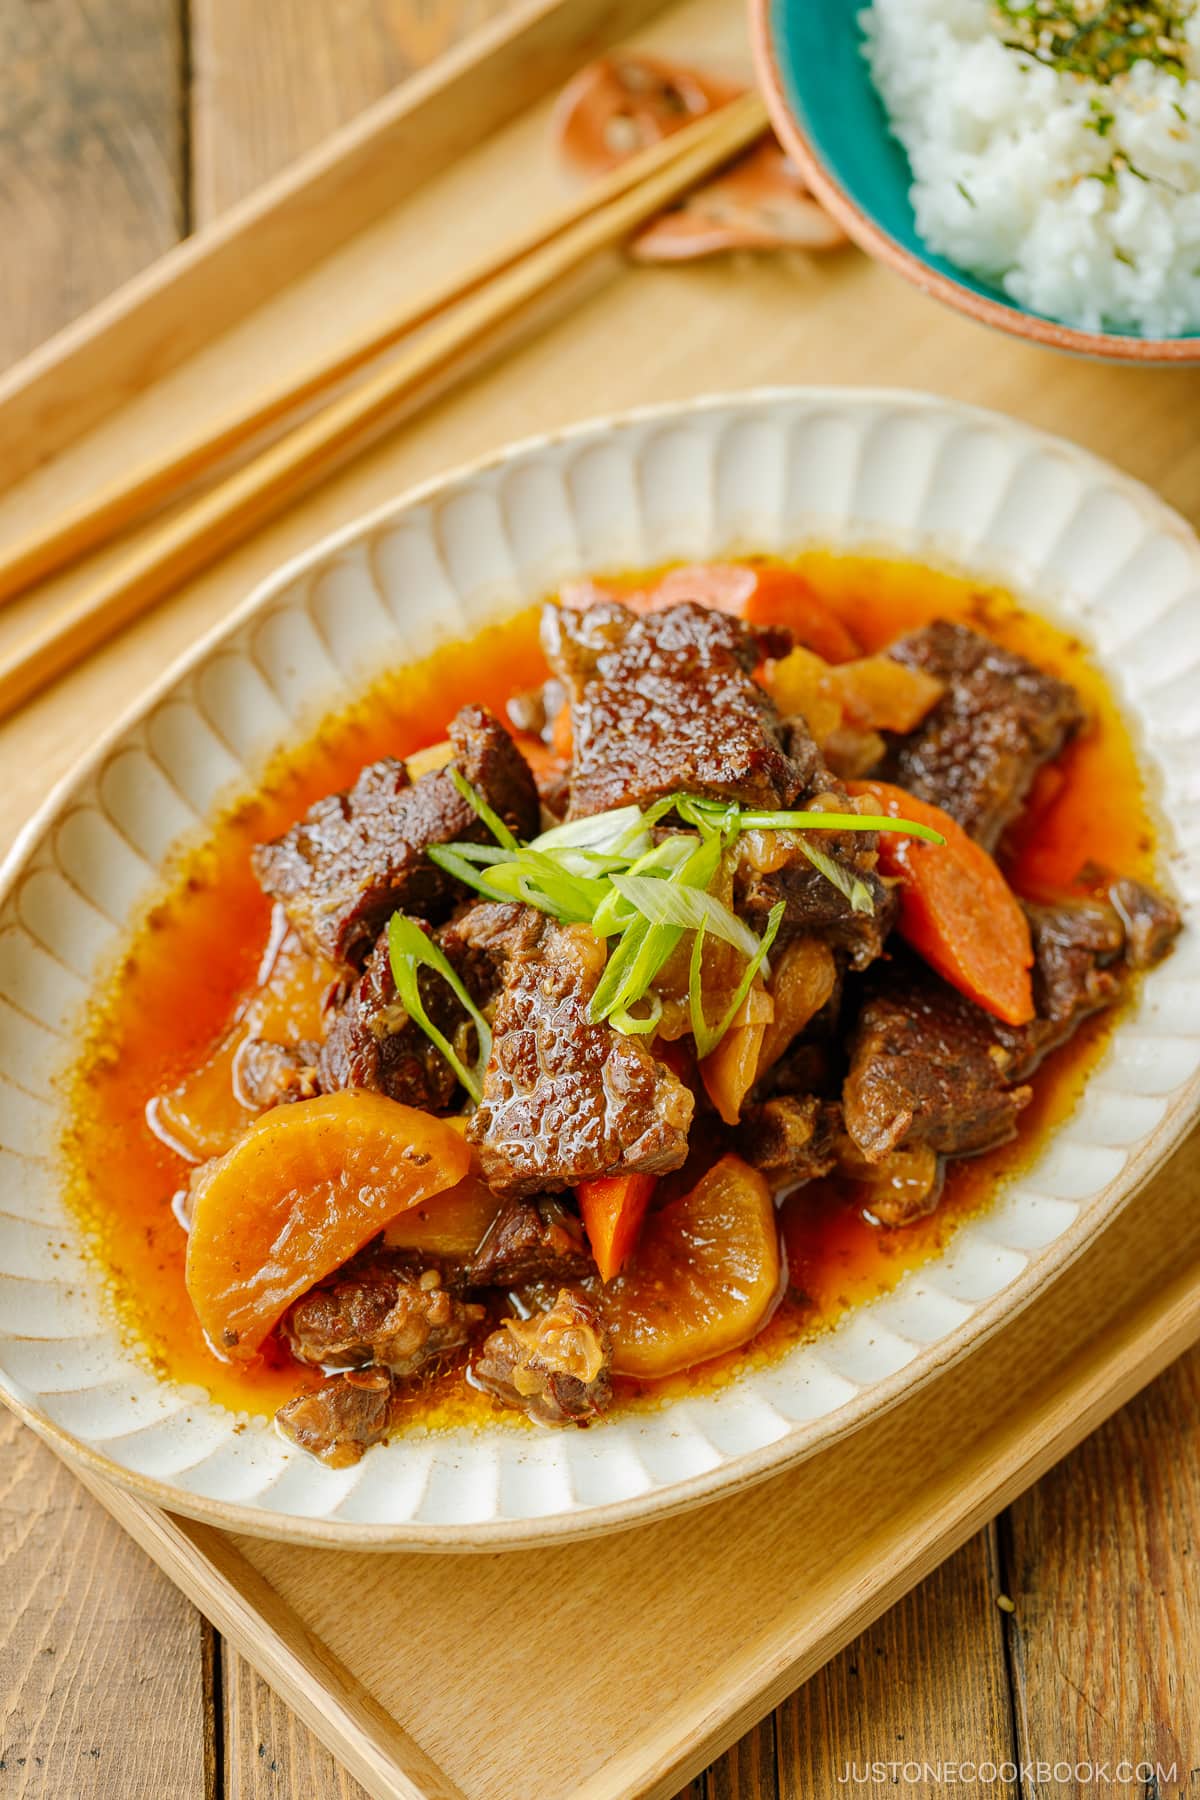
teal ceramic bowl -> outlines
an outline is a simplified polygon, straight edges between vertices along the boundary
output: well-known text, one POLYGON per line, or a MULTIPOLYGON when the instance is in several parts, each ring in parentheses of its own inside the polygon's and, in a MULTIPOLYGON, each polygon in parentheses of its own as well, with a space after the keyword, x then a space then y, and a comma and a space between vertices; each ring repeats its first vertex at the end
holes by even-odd
POLYGON ((857 17, 866 0, 750 0, 757 72, 778 135, 814 193, 862 249, 891 266, 923 290, 976 320, 1039 343, 1089 356, 1148 364, 1200 364, 1200 334, 1164 339, 1077 329, 1024 309, 1000 289, 980 281, 928 250, 918 234, 908 192, 912 177, 905 152, 890 134, 887 119, 861 52, 862 36, 857 17))

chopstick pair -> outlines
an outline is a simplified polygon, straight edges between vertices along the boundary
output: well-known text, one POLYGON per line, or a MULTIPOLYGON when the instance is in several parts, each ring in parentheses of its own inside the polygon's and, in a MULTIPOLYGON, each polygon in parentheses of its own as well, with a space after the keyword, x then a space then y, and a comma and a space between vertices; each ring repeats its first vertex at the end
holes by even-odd
POLYGON ((753 91, 704 116, 620 165, 563 208, 454 281, 344 347, 339 353, 156 464, 150 465, 0 557, 0 602, 11 598, 107 542, 266 430, 393 347, 397 354, 180 510, 91 589, 37 627, 0 658, 0 717, 11 712, 186 580, 197 574, 383 434, 403 403, 444 385, 474 360, 489 337, 602 250, 624 239, 765 133, 769 125, 763 101, 753 91))

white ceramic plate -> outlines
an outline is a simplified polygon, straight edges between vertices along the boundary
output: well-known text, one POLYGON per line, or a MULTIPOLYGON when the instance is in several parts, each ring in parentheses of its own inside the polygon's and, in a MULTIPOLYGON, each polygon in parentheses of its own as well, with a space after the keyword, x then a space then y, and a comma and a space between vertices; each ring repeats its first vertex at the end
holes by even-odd
POLYGON ((903 393, 772 391, 642 413, 527 444, 425 488, 348 529, 278 572, 220 632, 200 645, 52 797, 10 855, 0 887, 0 1381, 14 1407, 61 1448, 170 1508, 256 1533, 350 1547, 489 1548, 583 1535, 682 1507, 782 1468, 857 1425, 978 1342, 1064 1266, 1135 1190, 1196 1114, 1200 1079, 1200 547, 1184 523, 1143 488, 1073 448, 997 416, 903 393), (173 848, 195 836, 229 793, 251 786, 269 754, 351 696, 374 670, 420 656, 585 571, 748 550, 788 551, 813 543, 910 553, 1008 583, 1093 645, 1134 721, 1169 824, 1170 878, 1192 926, 1117 1029, 1080 1105, 1027 1174, 957 1232, 947 1253, 822 1337, 719 1391, 579 1432, 497 1429, 403 1436, 337 1472, 284 1445, 265 1420, 235 1432, 235 1416, 152 1376, 122 1344, 104 1310, 62 1195, 56 1074, 71 1051, 71 1025, 173 848))

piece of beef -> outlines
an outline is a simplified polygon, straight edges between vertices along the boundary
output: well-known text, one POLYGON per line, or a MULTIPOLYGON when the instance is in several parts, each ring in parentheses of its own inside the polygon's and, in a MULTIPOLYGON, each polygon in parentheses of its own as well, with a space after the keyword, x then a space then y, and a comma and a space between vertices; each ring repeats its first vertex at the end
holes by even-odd
POLYGON ((1025 904, 1034 951, 1033 986, 1036 1018, 1020 1028, 995 1024, 996 1037, 1013 1056, 1012 1080, 1025 1080, 1047 1054, 1069 1038, 1083 1018, 1117 1002, 1127 990, 1131 973, 1147 968, 1167 954, 1180 927, 1179 913, 1170 902, 1133 880, 1114 882, 1109 898, 1043 905, 1025 904))
POLYGON ((902 1145, 925 1144, 944 1156, 973 1154, 1005 1141, 1014 1134, 1019 1113, 1032 1096, 1028 1087, 1011 1087, 1014 1053, 998 1041, 990 1017, 913 959, 894 963, 862 1010, 850 1039, 850 1068, 843 1090, 844 1118, 849 1137, 868 1162, 877 1163, 902 1145))
POLYGON ((392 1381, 386 1370, 371 1369, 334 1375, 313 1391, 299 1394, 276 1412, 275 1422, 282 1435, 332 1468, 343 1468, 358 1462, 367 1449, 386 1439, 391 1421, 392 1381))
POLYGON ((278 1105, 311 1098, 322 1091, 317 1066, 321 1051, 320 1044, 308 1041, 289 1045, 262 1038, 253 1038, 245 1041, 239 1048, 234 1061, 233 1078, 235 1095, 243 1105, 257 1112, 264 1112, 278 1105))
POLYGON ((652 1056, 642 1039, 590 1021, 587 1007, 605 966, 605 946, 586 925, 558 925, 537 913, 538 928, 504 962, 502 991, 494 1009, 492 1052, 484 1078, 482 1099, 467 1130, 477 1147, 484 1177, 497 1193, 517 1197, 567 1188, 588 1177, 638 1172, 662 1173, 684 1162, 694 1102, 691 1093, 667 1067, 652 1056))
POLYGON ((1177 907, 1169 900, 1135 880, 1119 879, 1108 888, 1108 898, 1121 920, 1125 934, 1124 959, 1130 970, 1144 970, 1154 965, 1166 955, 1181 927, 1181 917, 1177 907))
POLYGON ((512 955, 535 951, 545 927, 543 916, 523 903, 479 900, 466 903, 438 932, 438 943, 481 1010, 499 993, 505 964, 512 955))
POLYGON ((779 1061, 766 1070, 756 1083, 752 1095, 753 1102, 782 1097, 804 1099, 812 1095, 826 1098, 841 1090, 840 1045, 826 1029, 826 1012, 832 1012, 832 1007, 822 1011, 813 1024, 779 1061))
POLYGON ((1135 882, 1114 883, 1113 898, 1026 906, 1034 953, 1033 990, 1036 1018, 1021 1026, 1002 1024, 911 959, 898 960, 878 982, 851 1036, 850 1067, 843 1094, 849 1137, 872 1163, 898 1147, 924 1144, 947 1156, 973 1153, 1008 1138, 1030 1091, 1024 1084, 1048 1052, 1065 1042, 1083 1019, 1121 999, 1133 972, 1165 955, 1181 922, 1172 904, 1135 882))
POLYGON ((1016 1027, 994 1022, 995 1037, 1012 1054, 1011 1079, 1024 1081, 1049 1051, 1067 1039, 1084 1017, 1117 1001, 1128 977, 1123 960, 1125 933, 1118 912, 1103 900, 1053 905, 1025 905, 1034 952, 1033 987, 1036 1017, 1027 1024, 1016 1027))
MULTIPOLYGON (((873 832, 809 832, 746 830, 736 843, 734 908, 761 932, 775 903, 785 902, 782 937, 814 935, 847 952, 853 968, 863 969, 878 956, 894 921, 897 904, 893 888, 876 873, 878 835, 873 832), (806 843, 836 865, 848 886, 857 886, 857 905, 812 862, 803 847, 806 843)), ((861 809, 827 766, 803 719, 793 717, 784 722, 781 735, 798 783, 791 808, 847 814, 861 809)))
POLYGON ((311 1290, 288 1309, 281 1330, 297 1360, 330 1368, 382 1367, 398 1378, 410 1376, 426 1364, 467 1343, 472 1330, 485 1316, 483 1307, 465 1302, 446 1288, 438 1268, 417 1271, 405 1264, 367 1258, 354 1260, 329 1281, 311 1290))
POLYGON ((403 763, 389 758, 367 766, 349 791, 321 799, 285 835, 253 851, 254 870, 263 888, 283 903, 290 921, 309 949, 337 963, 360 962, 392 911, 399 909, 435 918, 450 908, 454 884, 427 856, 428 847, 458 839, 485 840, 488 830, 456 787, 449 771, 454 768, 476 787, 511 828, 523 837, 535 835, 539 820, 538 795, 530 769, 506 730, 481 706, 461 708, 448 729, 455 753, 452 763, 411 783, 403 763))
POLYGON ((513 1288, 535 1281, 566 1283, 582 1280, 596 1272, 580 1218, 551 1197, 536 1202, 510 1201, 498 1213, 467 1268, 467 1285, 513 1288))
POLYGON ((810 1095, 779 1095, 751 1105, 745 1110, 735 1137, 740 1155, 766 1175, 773 1186, 798 1185, 827 1175, 837 1166, 839 1141, 843 1132, 841 1105, 810 1095))
POLYGON ((773 1189, 792 1189, 833 1174, 856 1183, 856 1203, 879 1224, 897 1228, 909 1224, 935 1210, 944 1184, 944 1158, 928 1144, 905 1145, 886 1154, 880 1162, 868 1162, 846 1133, 842 1105, 808 1096, 784 1095, 761 1102, 746 1113, 737 1140, 742 1155, 765 1174, 773 1189))
POLYGON ((924 670, 946 683, 946 692, 918 729, 897 742, 886 767, 887 778, 948 812, 973 837, 991 851, 1005 827, 1020 812, 1037 769, 1058 754, 1084 721, 1083 707, 1073 688, 968 627, 940 620, 893 643, 887 654, 906 666, 924 670))
MULTIPOLYGON (((878 957, 893 925, 898 904, 894 886, 880 877, 875 870, 878 838, 874 832, 745 832, 739 837, 735 852, 735 911, 761 932, 775 903, 784 901, 783 936, 817 936, 847 955, 853 969, 862 970, 878 957), (857 904, 808 858, 805 843, 833 862, 858 894, 857 904)), ((836 794, 821 795, 821 810, 833 811, 836 794)), ((853 812, 856 804, 846 796, 843 810, 853 812)))
MULTIPOLYGON (((319 1077, 323 1092, 354 1088, 377 1092, 405 1104, 436 1112, 449 1108, 457 1091, 457 1077, 423 1029, 411 1020, 396 992, 386 931, 381 933, 360 977, 344 990, 331 1009, 326 1038, 319 1054, 319 1077)), ((466 1013, 447 983, 437 972, 422 968, 418 976, 418 987, 429 1018, 470 1064, 475 1054, 465 1041, 474 1034, 466 1013)))
POLYGON ((879 1224, 892 1228, 904 1228, 936 1210, 944 1188, 946 1159, 929 1144, 904 1145, 873 1165, 858 1162, 852 1146, 846 1138, 839 1169, 858 1183, 857 1194, 860 1206, 879 1224))
POLYGON ((764 654, 785 649, 777 634, 759 634, 728 615, 688 602, 641 617, 616 602, 603 602, 581 613, 548 604, 543 616, 543 642, 549 662, 569 694, 574 748, 569 814, 574 819, 632 803, 646 804, 679 790, 767 809, 788 805, 797 789, 797 779, 780 741, 773 704, 751 675, 764 654))
POLYGON ((546 1425, 584 1424, 603 1413, 610 1400, 611 1341, 595 1309, 582 1294, 563 1287, 552 1307, 527 1319, 509 1319, 487 1338, 468 1376, 473 1384, 510 1407, 524 1411, 531 1419, 546 1425))

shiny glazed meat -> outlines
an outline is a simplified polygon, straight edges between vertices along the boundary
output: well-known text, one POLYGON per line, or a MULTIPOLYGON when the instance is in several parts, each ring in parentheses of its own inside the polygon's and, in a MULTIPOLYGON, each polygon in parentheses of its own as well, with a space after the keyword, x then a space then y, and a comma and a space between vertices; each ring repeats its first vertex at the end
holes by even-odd
MULTIPOLYGON (((497 692, 471 663, 475 695, 430 682, 429 727, 417 741, 363 737, 359 761, 267 823, 253 861, 266 895, 283 903, 313 999, 218 1020, 205 1081, 188 1090, 200 1144, 219 1150, 192 1181, 253 1225, 257 1201, 211 1173, 255 1116, 269 1120, 314 1231, 315 1197, 302 1192, 316 1149, 285 1124, 329 1105, 329 1130, 370 1102, 425 1119, 459 1172, 443 1196, 428 1162, 395 1177, 412 1185, 413 1213, 372 1189, 376 1236, 270 1318, 259 1308, 262 1370, 248 1367, 258 1336, 237 1345, 246 1373, 282 1399, 278 1428, 297 1448, 340 1466, 441 1406, 478 1418, 505 1410, 545 1426, 591 1423, 636 1390, 799 1331, 815 1288, 785 1278, 776 1209, 809 1192, 822 1206, 839 1196, 866 1233, 934 1244, 920 1224, 982 1184, 998 1145, 1021 1141, 1080 1024, 1122 1000, 1134 976, 1166 954, 1180 921, 1124 841, 1051 866, 1038 822, 1066 809, 1090 754, 1098 696, 1017 649, 956 618, 852 642, 839 624, 852 657, 836 680, 813 649, 794 656, 777 586, 748 575, 751 618, 714 606, 697 569, 698 595, 655 599, 651 576, 624 603, 601 583, 591 609, 547 612, 552 675, 531 663, 521 688, 497 692), (633 1010, 600 1017, 603 978, 628 926, 545 910, 536 889, 493 898, 513 833, 519 850, 549 827, 680 793, 766 815, 731 831, 707 894, 754 943, 769 927, 779 935, 752 980, 744 950, 685 924, 633 1010), (880 832, 853 824, 872 804, 852 779, 867 770, 955 811, 982 842, 1004 846, 999 867, 1024 894, 1034 1017, 1013 1027, 931 970, 901 933, 902 860, 879 861, 880 832), (398 912, 417 947, 402 998, 385 929, 398 912), (224 1079, 231 1087, 220 1130, 204 1136, 203 1105, 224 1079), (776 811, 846 814, 836 829, 770 822, 776 811), (1030 842, 1040 851, 1039 879, 1024 888, 1011 844, 1030 842), (734 1198, 713 1209, 709 1181, 720 1166, 734 1198), (887 647, 917 678, 886 678, 887 647), (410 771, 400 754, 428 745, 410 771), (451 870, 428 856, 451 846, 451 870), (720 1029, 717 1050, 695 1035, 720 1029)), ((659 809, 646 841, 661 882, 699 840, 704 820, 659 809)), ((323 1148, 320 1205, 354 1209, 323 1148)), ((188 1065, 176 1056, 166 1087, 183 1092, 188 1065)), ((802 643, 821 641, 808 594, 802 643)), ((583 854, 567 872, 602 885, 583 854)), ((373 1150, 363 1169, 402 1169, 373 1150)))

